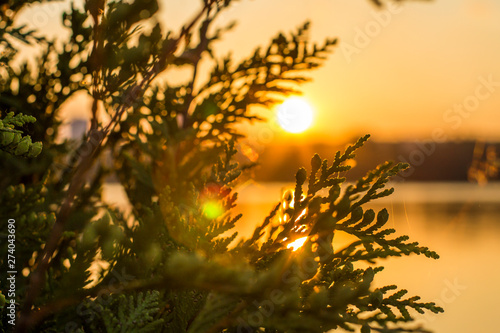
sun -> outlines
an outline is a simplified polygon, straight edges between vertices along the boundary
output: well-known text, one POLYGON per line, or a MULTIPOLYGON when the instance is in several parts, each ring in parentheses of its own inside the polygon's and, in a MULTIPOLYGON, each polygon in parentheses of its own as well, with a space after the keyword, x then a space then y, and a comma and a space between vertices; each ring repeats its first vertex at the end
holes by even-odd
POLYGON ((278 109, 277 116, 278 122, 283 129, 288 132, 293 133, 299 133, 303 132, 308 129, 311 125, 313 120, 313 110, 309 103, 305 99, 297 97, 291 97, 281 104, 278 109))

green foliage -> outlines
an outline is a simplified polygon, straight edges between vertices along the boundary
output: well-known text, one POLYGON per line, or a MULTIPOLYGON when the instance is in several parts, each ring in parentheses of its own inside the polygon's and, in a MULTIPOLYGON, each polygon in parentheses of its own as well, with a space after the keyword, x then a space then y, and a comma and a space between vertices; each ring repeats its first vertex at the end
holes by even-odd
POLYGON ((159 310, 159 291, 153 291, 144 293, 140 292, 135 295, 131 295, 127 296, 123 294, 118 295, 111 300, 107 306, 102 306, 97 300, 86 306, 95 313, 96 318, 90 326, 91 332, 122 333, 129 333, 133 332, 144 333, 153 332, 159 329, 163 323, 163 319, 154 319, 159 310))
MULTIPOLYGON (((16 237, 16 248, 15 252, 16 264, 16 268, 20 272, 24 269, 31 269, 34 263, 32 259, 42 248, 54 224, 55 218, 55 213, 44 211, 41 207, 46 203, 45 198, 48 189, 44 185, 44 179, 39 184, 26 186, 22 183, 16 186, 11 185, 4 189, 0 195, 0 215, 9 218, 15 218, 16 236, 20 233, 22 237, 16 237)), ((0 253, 5 254, 1 261, 2 265, 7 257, 9 243, 2 241, 0 247, 0 253)), ((16 282, 16 288, 18 293, 24 292, 26 281, 21 279, 16 282)), ((7 228, 0 230, 0 238, 7 239, 8 237, 7 228)), ((0 278, 5 282, 7 277, 6 270, 0 272, 0 278)))
POLYGON ((213 327, 226 318, 227 314, 229 313, 238 305, 239 301, 237 297, 230 295, 224 294, 210 293, 206 298, 206 303, 193 322, 189 327, 188 333, 202 333, 207 331, 207 328, 213 327))
POLYGON ((31 116, 26 116, 21 113, 16 115, 12 112, 10 112, 2 119, 0 119, 0 149, 15 155, 18 156, 35 157, 39 155, 42 149, 42 143, 38 142, 32 143, 30 135, 22 136, 22 130, 16 130, 15 127, 20 127, 27 123, 32 123, 37 120, 31 116))
MULTIPOLYGON (((170 31, 156 21, 158 1, 91 1, 80 7, 75 3, 62 17, 62 24, 69 34, 68 40, 48 41, 25 27, 16 27, 15 15, 27 2, 43 7, 43 1, 11 1, 2 10, 0 44, 4 52, 0 74, 0 108, 5 111, 0 122, 0 161, 1 215, 16 220, 16 270, 16 300, 19 312, 17 332, 194 332, 324 332, 335 328, 360 329, 364 332, 421 331, 406 325, 418 313, 443 311, 432 303, 420 302, 417 296, 405 298, 406 292, 392 285, 373 290, 372 284, 382 259, 415 254, 437 259, 437 254, 403 236, 391 237, 395 230, 386 227, 388 212, 365 209, 366 203, 391 194, 393 190, 385 188, 388 180, 406 167, 400 164, 384 163, 356 183, 346 186, 344 176, 356 151, 366 142, 368 135, 334 156, 331 163, 315 154, 309 171, 303 168, 297 172, 294 191, 288 191, 249 239, 238 238, 236 224, 242 216, 234 213, 239 179, 255 165, 238 157, 240 133, 236 124, 263 120, 253 112, 253 106, 270 107, 284 97, 300 92, 299 85, 309 80, 303 73, 318 67, 337 44, 334 38, 318 44, 308 41, 309 22, 290 34, 279 33, 270 43, 238 61, 231 56, 215 57, 214 46, 233 26, 217 27, 217 18, 236 1, 203 1, 200 11, 178 31, 170 31), (90 129, 82 138, 61 139, 61 111, 69 99, 85 96, 91 103, 90 129), (102 186, 113 180, 124 189, 129 205, 125 211, 105 203, 102 186), (37 45, 41 54, 28 63, 16 59, 17 50, 10 38, 37 45), (182 68, 191 74, 185 82, 168 83, 160 78, 182 68), (350 234, 354 241, 344 248, 336 248, 338 234, 350 234), (290 246, 301 238, 305 243, 294 251, 290 246), (200 75, 201 68, 209 68, 207 75, 200 75)), ((4 267, 8 245, 1 243, 0 265, 4 267)), ((7 327, 5 312, 0 309, 2 330, 7 327)), ((6 281, 5 271, 0 273, 0 281, 6 281)), ((8 237, 5 230, 0 230, 0 238, 8 237)))

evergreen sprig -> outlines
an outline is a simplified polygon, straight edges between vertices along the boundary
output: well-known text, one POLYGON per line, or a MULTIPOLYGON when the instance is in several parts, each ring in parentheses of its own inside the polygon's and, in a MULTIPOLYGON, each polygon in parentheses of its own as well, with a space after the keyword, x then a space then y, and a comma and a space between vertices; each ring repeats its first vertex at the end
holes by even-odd
POLYGON ((16 127, 21 127, 28 123, 33 123, 37 120, 33 116, 25 115, 21 113, 14 115, 14 112, 10 112, 2 119, 0 119, 0 149, 17 156, 31 157, 32 158, 38 156, 42 150, 42 142, 37 142, 33 143, 30 136, 28 135, 23 136, 21 130, 16 129, 16 127))
MULTIPOLYGON (((306 322, 311 319, 308 331, 319 332, 338 327, 351 330, 352 324, 363 326, 363 332, 389 330, 388 323, 408 322, 412 320, 409 309, 419 312, 430 311, 436 313, 444 311, 433 303, 420 303, 418 297, 402 299, 406 291, 400 290, 387 297, 382 297, 390 290, 396 289, 395 285, 370 292, 369 287, 375 275, 382 267, 362 269, 355 266, 360 262, 375 264, 388 257, 423 253, 427 257, 437 259, 439 255, 425 247, 419 246, 417 242, 407 242, 409 236, 389 237, 396 230, 385 227, 389 216, 387 210, 383 209, 376 214, 372 209, 363 211, 362 206, 368 202, 391 194, 394 190, 384 188, 389 179, 408 166, 401 164, 384 163, 354 184, 342 189, 345 178, 340 174, 349 170, 348 160, 355 157, 355 152, 369 137, 365 136, 343 153, 337 153, 332 164, 316 155, 312 159, 309 178, 304 169, 299 170, 296 178, 295 195, 286 192, 282 202, 271 213, 250 239, 240 243, 235 249, 239 253, 249 253, 248 261, 260 270, 271 270, 274 266, 283 264, 277 258, 290 255, 286 247, 299 238, 307 236, 307 240, 294 257, 288 268, 297 275, 296 287, 300 292, 298 296, 293 296, 294 290, 288 297, 296 297, 304 314, 301 318, 306 322), (355 236, 356 240, 344 248, 335 249, 335 233, 340 231, 355 236), (341 318, 327 320, 321 316, 321 311, 347 314, 341 318), (306 179, 310 179, 306 195, 299 195, 306 179), (306 272, 300 263, 307 263, 311 266, 306 272), (309 309, 315 309, 320 315, 316 316, 309 309), (394 309, 399 310, 399 315, 394 314, 394 309), (316 328, 310 328, 315 321, 316 328), (366 318, 369 313, 374 314, 366 318)), ((270 322, 264 321, 282 332, 295 326, 276 322, 269 318, 270 322)), ((413 332, 413 328, 400 327, 401 331, 413 332)), ((277 276, 275 281, 282 281, 283 277, 277 276)), ((279 311, 292 311, 284 307, 279 311)))
POLYGON ((159 299, 160 293, 156 291, 144 293, 140 292, 134 295, 125 295, 123 294, 112 297, 111 301, 104 306, 97 300, 87 305, 89 309, 95 313, 97 319, 91 325, 91 332, 122 333, 147 333, 157 331, 163 324, 163 319, 157 317, 159 309, 159 299))
MULTIPOLYGON (((1 167, 0 182, 1 215, 16 219, 17 269, 23 272, 16 281, 19 314, 16 331, 59 332, 116 332, 161 330, 167 332, 322 332, 338 328, 386 332, 398 331, 420 332, 405 325, 415 313, 442 311, 432 303, 421 302, 416 296, 407 298, 404 291, 391 286, 372 290, 371 285, 381 259, 417 253, 436 259, 438 255, 403 236, 391 238, 394 230, 386 228, 388 212, 365 209, 365 204, 393 193, 385 187, 389 179, 405 167, 400 164, 384 163, 356 183, 348 185, 344 177, 357 151, 369 137, 365 136, 329 161, 315 154, 309 172, 303 167, 296 173, 296 182, 248 239, 239 239, 235 229, 242 215, 235 213, 240 175, 254 165, 236 163, 240 122, 262 120, 253 112, 252 105, 270 107, 284 97, 299 92, 299 85, 309 80, 305 73, 320 66, 336 44, 336 38, 319 43, 309 42, 309 22, 290 33, 282 33, 238 62, 230 55, 220 58, 215 51, 215 44, 235 25, 218 26, 218 17, 238 1, 232 0, 206 0, 191 20, 178 30, 171 30, 156 21, 160 4, 155 0, 110 1, 86 1, 84 6, 72 5, 60 18, 69 38, 50 41, 37 36, 37 32, 17 24, 17 13, 28 3, 43 6, 45 1, 11 1, 1 7, 0 49, 0 108, 8 111, 0 122, 1 167), (61 109, 77 94, 91 98, 90 125, 83 137, 61 140, 61 109), (124 191, 128 206, 125 212, 104 202, 105 185, 112 180, 124 191), (11 39, 37 45, 41 50, 31 63, 22 60, 14 66, 17 49, 11 39), (190 73, 186 81, 173 83, 159 79, 179 69, 190 73), (342 232, 357 238, 345 248, 337 248, 335 236, 342 232), (294 242, 301 238, 305 243, 299 248, 294 242)), ((1 309, 0 329, 7 328, 6 313, 1 309)), ((7 245, 0 247, 0 265, 6 258, 7 245)))

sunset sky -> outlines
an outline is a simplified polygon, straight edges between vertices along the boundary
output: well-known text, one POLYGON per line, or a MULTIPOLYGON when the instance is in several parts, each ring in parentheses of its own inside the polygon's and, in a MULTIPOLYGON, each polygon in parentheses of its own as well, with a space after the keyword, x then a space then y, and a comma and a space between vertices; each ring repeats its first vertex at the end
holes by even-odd
MULTIPOLYGON (((371 134, 374 141, 443 140, 471 140, 500 142, 500 0, 412 0, 378 9, 370 0, 240 0, 219 19, 219 27, 236 20, 238 25, 216 44, 215 55, 220 58, 232 51, 235 60, 250 56, 257 46, 265 46, 280 32, 293 32, 307 20, 311 22, 310 40, 322 44, 325 38, 338 37, 339 43, 322 67, 307 74, 313 80, 302 87, 303 97, 312 106, 314 118, 310 129, 298 134, 286 133, 276 121, 277 109, 263 113, 270 121, 245 128, 249 139, 240 141, 239 151, 250 160, 262 163, 255 172, 268 177, 262 182, 252 174, 239 185, 238 209, 244 214, 238 228, 239 234, 250 235, 256 222, 262 221, 288 187, 283 181, 292 181, 298 166, 308 166, 312 155, 321 149, 322 157, 331 160, 330 151, 367 133, 371 134)), ((403 286, 428 300, 446 302, 446 312, 441 319, 422 317, 437 332, 497 332, 500 307, 496 295, 500 295, 498 255, 500 250, 498 216, 499 181, 486 182, 485 171, 499 161, 496 154, 487 165, 472 149, 473 143, 442 145, 447 149, 425 152, 420 143, 374 145, 366 148, 365 163, 382 163, 386 156, 398 162, 410 162, 417 173, 439 177, 417 183, 410 178, 400 177, 395 195, 382 202, 391 212, 391 225, 442 255, 441 261, 427 266, 415 261, 388 267, 381 275, 403 282, 403 286), (470 170, 483 177, 484 187, 465 180, 470 170), (462 178, 442 180, 442 173, 450 174, 452 169, 462 178), (466 286, 459 293, 448 288, 451 283, 466 286), (389 146, 400 146, 392 151, 389 146)), ((22 21, 50 37, 66 38, 67 34, 60 26, 62 10, 70 7, 70 0, 31 5, 21 13, 22 21)), ((202 0, 158 0, 161 6, 159 21, 175 33, 197 12, 202 0)), ((92 101, 82 93, 64 106, 66 118, 89 118, 92 101)), ((119 183, 106 183, 103 190, 107 202, 128 203, 126 192, 119 183)), ((182 70, 168 74, 167 80, 182 80, 182 70)), ((358 158, 356 173, 364 167, 358 158)), ((82 7, 84 0, 73 0, 82 7)), ((23 55, 33 58, 32 50, 23 55)))
MULTIPOLYGON (((306 20, 312 21, 311 40, 321 42, 326 37, 338 37, 340 42, 323 67, 309 74, 313 81, 303 86, 304 96, 315 109, 315 118, 312 127, 304 133, 297 135, 287 134, 271 123, 258 126, 252 130, 251 135, 267 137, 264 141, 282 140, 329 141, 348 138, 370 132, 375 140, 431 139, 434 132, 451 139, 473 139, 500 140, 500 6, 500 2, 493 0, 455 0, 411 1, 402 5, 394 5, 379 10, 367 0, 255 0, 242 1, 224 15, 220 21, 221 25, 235 19, 239 25, 217 44, 216 54, 222 56, 231 50, 236 58, 247 56, 259 45, 266 45, 276 33, 292 31, 306 20)), ((162 22, 169 28, 177 28, 193 15, 200 4, 200 0, 162 0, 162 22)), ((65 7, 65 3, 48 10, 35 6, 23 13, 24 20, 45 32, 54 34, 59 17, 56 8, 65 7)))
MULTIPOLYGON (((322 68, 311 74, 313 81, 303 87, 305 96, 316 109, 316 119, 306 137, 322 141, 369 132, 378 140, 429 139, 434 131, 442 131, 450 138, 500 139, 500 10, 500 2, 492 0, 453 0, 415 1, 399 6, 394 5, 380 10, 366 0, 258 0, 243 1, 228 13, 225 20, 238 19, 238 25, 219 45, 219 55, 232 49, 236 56, 246 56, 258 45, 264 45, 279 31, 289 32, 307 19, 312 21, 312 40, 321 41, 326 37, 339 37, 340 44, 322 68), (491 92, 478 87, 484 85, 482 81, 493 81, 491 92), (485 94, 475 97, 477 89, 485 94)), ((199 1, 177 0, 164 7, 166 19, 173 27, 186 17, 178 13, 188 13, 189 4, 196 5, 199 1)), ((283 137, 282 132, 276 131, 276 137, 283 137)), ((286 134, 287 139, 294 137, 286 134)))

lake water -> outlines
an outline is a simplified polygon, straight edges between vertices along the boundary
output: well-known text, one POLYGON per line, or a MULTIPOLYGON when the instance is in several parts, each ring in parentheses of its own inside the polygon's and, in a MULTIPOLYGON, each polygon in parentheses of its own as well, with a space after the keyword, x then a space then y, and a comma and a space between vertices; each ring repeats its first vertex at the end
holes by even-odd
MULTIPOLYGON (((401 183, 393 185, 396 190, 394 194, 371 205, 376 211, 386 207, 390 214, 389 225, 397 230, 399 234, 407 234, 411 239, 431 248, 442 257, 437 261, 418 256, 391 259, 381 262, 386 269, 378 274, 375 282, 377 286, 396 284, 401 288, 409 290, 409 295, 420 295, 424 301, 434 301, 445 309, 445 313, 437 315, 432 314, 418 315, 418 322, 436 333, 500 333, 500 184, 493 183, 482 186, 465 183, 401 183)), ((238 226, 239 231, 243 234, 250 234, 254 226, 262 221, 287 188, 293 188, 293 185, 270 183, 262 184, 248 183, 239 190, 238 208, 244 215, 238 226)), ((111 187, 106 190, 116 203, 122 201, 116 188, 111 187)))
MULTIPOLYGON (((429 247, 440 255, 440 259, 434 260, 419 256, 389 259, 380 263, 386 269, 378 274, 375 282, 377 286, 395 284, 409 291, 409 295, 421 295, 423 300, 436 302, 445 309, 445 313, 439 314, 418 315, 418 322, 436 333, 500 333, 500 184, 489 184, 482 186, 466 183, 394 183, 395 193, 370 206, 377 211, 385 207, 390 213, 389 225, 397 230, 399 234, 405 234, 422 245, 429 247)), ((242 232, 250 232, 251 226, 262 221, 286 188, 293 188, 293 184, 251 184, 240 190, 240 209, 244 215, 241 226, 242 232)))

